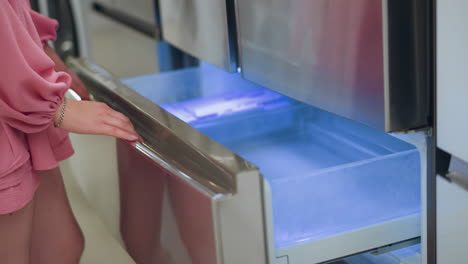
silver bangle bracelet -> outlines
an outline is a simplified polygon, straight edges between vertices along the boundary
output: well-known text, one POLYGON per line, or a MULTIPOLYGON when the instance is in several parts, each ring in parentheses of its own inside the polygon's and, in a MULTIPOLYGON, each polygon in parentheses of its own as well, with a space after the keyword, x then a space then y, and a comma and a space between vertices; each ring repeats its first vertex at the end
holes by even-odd
POLYGON ((60 128, 63 122, 63 121, 65 114, 65 110, 67 103, 67 98, 64 98, 63 104, 62 105, 60 114, 58 122, 53 125, 57 128, 60 128))

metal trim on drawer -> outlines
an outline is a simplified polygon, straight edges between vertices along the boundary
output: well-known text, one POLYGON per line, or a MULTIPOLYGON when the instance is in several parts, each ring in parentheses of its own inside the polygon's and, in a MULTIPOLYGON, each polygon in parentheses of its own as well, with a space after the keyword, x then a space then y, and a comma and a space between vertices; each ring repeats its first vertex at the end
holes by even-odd
POLYGON ((173 174, 184 180, 200 191, 207 194, 212 197, 220 198, 219 194, 201 184, 185 173, 179 170, 166 161, 154 152, 148 147, 143 143, 136 143, 134 147, 141 153, 149 158, 173 174))

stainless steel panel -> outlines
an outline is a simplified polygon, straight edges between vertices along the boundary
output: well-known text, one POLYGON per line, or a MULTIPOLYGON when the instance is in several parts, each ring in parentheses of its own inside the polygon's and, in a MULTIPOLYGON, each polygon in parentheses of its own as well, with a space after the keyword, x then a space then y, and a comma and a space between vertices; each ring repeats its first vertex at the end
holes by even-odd
POLYGON ((271 0, 237 0, 240 62, 245 78, 294 98, 340 115, 386 131, 404 130, 427 125, 428 103, 428 93, 425 81, 427 53, 426 38, 427 1, 417 0, 358 0, 354 1, 332 0, 297 0, 293 1, 271 0))
POLYGON ((217 264, 217 251, 215 241, 213 207, 212 200, 216 199, 216 195, 195 186, 174 174, 142 153, 128 143, 119 140, 117 145, 120 182, 121 206, 121 231, 127 250, 137 263, 145 264, 158 263, 196 263, 217 264))
POLYGON ((468 125, 467 119, 468 113, 468 89, 466 85, 468 81, 467 68, 468 70, 468 54, 466 51, 468 43, 468 33, 465 26, 467 22, 468 2, 463 0, 445 0, 437 2, 437 98, 437 141, 438 147, 463 160, 468 162, 468 141, 467 137, 468 125))
POLYGON ((205 0, 201 1, 191 0, 160 0, 160 6, 162 22, 163 38, 168 42, 193 56, 222 68, 228 71, 233 71, 237 69, 236 58, 236 50, 234 12, 233 1, 225 0, 205 0))
POLYGON ((206 189, 195 181, 189 180, 178 171, 155 155, 152 151, 143 146, 133 146, 126 142, 119 141, 117 145, 120 182, 121 206, 121 231, 127 250, 137 263, 146 264, 211 264, 222 263, 226 264, 251 263, 266 264, 263 236, 262 219, 262 205, 259 201, 261 189, 258 172, 243 173, 239 175, 239 193, 232 195, 218 194, 206 189))

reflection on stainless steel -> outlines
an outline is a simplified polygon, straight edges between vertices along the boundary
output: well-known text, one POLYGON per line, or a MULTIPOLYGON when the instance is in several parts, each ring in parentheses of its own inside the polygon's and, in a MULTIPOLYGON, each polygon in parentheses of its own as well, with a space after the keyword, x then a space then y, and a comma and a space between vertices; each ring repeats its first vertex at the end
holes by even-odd
POLYGON ((208 0, 204 1, 186 0, 160 0, 160 10, 162 19, 163 39, 180 49, 200 59, 211 63, 228 71, 233 71, 237 68, 236 59, 237 54, 233 1, 225 0, 208 0))
POLYGON ((272 0, 237 0, 240 60, 244 77, 272 89, 302 101, 343 116, 386 131, 397 131, 426 125, 428 109, 428 93, 426 85, 426 37, 427 1, 411 0, 400 1, 370 0, 345 1, 339 0, 300 0, 294 1, 272 0))
POLYGON ((217 255, 215 242, 213 208, 215 196, 206 193, 201 191, 181 178, 176 176, 152 159, 148 159, 127 142, 118 141, 118 152, 121 198, 121 230, 127 249, 136 262, 142 264, 216 264, 217 255))
POLYGON ((217 194, 206 192, 195 185, 177 176, 156 158, 152 152, 142 153, 126 142, 119 141, 117 146, 118 152, 121 198, 121 232, 128 251, 138 264, 227 264, 248 263, 265 264, 265 254, 262 221, 262 206, 260 202, 260 180, 257 172, 240 173, 238 179, 240 190, 236 195, 217 194))

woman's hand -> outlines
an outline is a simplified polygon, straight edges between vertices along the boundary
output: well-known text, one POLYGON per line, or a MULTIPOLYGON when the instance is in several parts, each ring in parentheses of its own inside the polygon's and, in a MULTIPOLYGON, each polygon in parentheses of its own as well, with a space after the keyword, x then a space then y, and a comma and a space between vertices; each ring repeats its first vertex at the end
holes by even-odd
MULTIPOLYGON (((68 100, 65 108, 64 117, 61 126, 64 130, 72 133, 83 134, 106 135, 130 141, 138 141, 142 139, 137 133, 129 119, 122 114, 110 108, 110 107, 103 103, 88 101, 82 101, 68 100)), ((62 109, 62 106, 59 106, 54 121, 57 125, 59 121, 62 109)))

